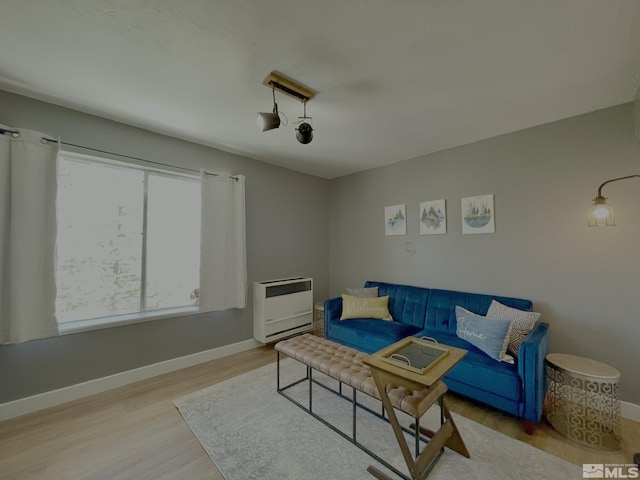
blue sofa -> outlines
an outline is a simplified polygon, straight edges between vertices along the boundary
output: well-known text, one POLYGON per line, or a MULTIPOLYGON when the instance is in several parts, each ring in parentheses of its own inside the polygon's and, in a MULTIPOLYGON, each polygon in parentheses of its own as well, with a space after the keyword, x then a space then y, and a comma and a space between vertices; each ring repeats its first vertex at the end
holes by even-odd
POLYGON ((466 349, 469 354, 443 378, 449 390, 489 405, 524 419, 526 432, 531 433, 533 428, 532 422, 538 422, 541 417, 546 386, 544 362, 548 349, 548 324, 539 320, 520 346, 518 358, 514 364, 497 361, 456 335, 457 322, 455 312, 455 305, 485 316, 493 299, 505 305, 522 310, 531 311, 533 303, 529 300, 504 297, 367 281, 365 287, 378 287, 379 296, 389 296, 389 309, 394 321, 370 319, 340 320, 342 309, 342 297, 326 300, 324 306, 325 338, 368 353, 372 353, 408 336, 430 336, 443 344, 466 349))

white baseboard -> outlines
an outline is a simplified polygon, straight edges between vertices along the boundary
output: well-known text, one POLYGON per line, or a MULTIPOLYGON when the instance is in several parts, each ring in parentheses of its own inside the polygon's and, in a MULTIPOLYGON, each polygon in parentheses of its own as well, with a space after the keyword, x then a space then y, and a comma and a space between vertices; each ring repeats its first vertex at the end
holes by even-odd
POLYGON ((638 405, 623 401, 621 404, 621 416, 628 419, 638 422, 640 422, 640 405, 638 405))
MULTIPOLYGON (((5 403, 0 405, 0 421, 6 420, 71 401, 167 373, 262 346, 260 342, 250 339, 233 344, 169 360, 70 386, 5 403)), ((640 405, 622 401, 621 406, 621 416, 640 423, 640 405)))
POLYGON ((6 420, 71 401, 160 375, 230 355, 262 346, 262 344, 254 340, 250 339, 233 344, 208 350, 142 367, 55 390, 8 402, 0 405, 0 421, 6 420))

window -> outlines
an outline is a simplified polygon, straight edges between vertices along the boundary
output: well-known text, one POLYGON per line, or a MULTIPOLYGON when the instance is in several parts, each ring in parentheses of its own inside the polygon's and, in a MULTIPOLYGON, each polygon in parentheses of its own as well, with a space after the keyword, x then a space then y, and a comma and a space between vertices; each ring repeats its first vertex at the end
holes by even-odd
POLYGON ((124 314, 130 318, 137 318, 196 305, 199 282, 200 236, 200 184, 198 178, 146 169, 87 156, 62 152, 59 157, 57 209, 58 213, 56 282, 57 286, 56 315, 61 326, 84 320, 101 318, 108 322, 122 321, 124 314))

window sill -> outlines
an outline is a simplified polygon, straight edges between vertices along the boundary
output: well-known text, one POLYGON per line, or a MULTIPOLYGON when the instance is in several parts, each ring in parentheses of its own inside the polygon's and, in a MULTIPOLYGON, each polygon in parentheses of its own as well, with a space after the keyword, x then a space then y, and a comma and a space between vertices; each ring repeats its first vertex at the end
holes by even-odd
POLYGON ((181 316, 196 314, 200 311, 197 306, 183 307, 146 312, 122 315, 85 320, 81 320, 61 323, 58 327, 59 335, 63 335, 101 329, 126 325, 181 316))

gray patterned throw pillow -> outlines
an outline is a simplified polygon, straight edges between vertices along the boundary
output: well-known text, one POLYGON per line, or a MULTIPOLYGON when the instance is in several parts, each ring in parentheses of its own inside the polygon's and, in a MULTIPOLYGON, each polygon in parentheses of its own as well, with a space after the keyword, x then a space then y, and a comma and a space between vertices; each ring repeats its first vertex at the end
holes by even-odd
POLYGON ((510 320, 512 324, 508 349, 510 354, 517 358, 519 352, 519 348, 524 339, 533 328, 536 322, 540 317, 541 313, 520 310, 504 305, 497 301, 493 300, 487 313, 486 318, 506 320, 510 320))
POLYGON ((361 298, 371 298, 378 297, 378 287, 362 288, 347 288, 346 290, 349 295, 361 298))

